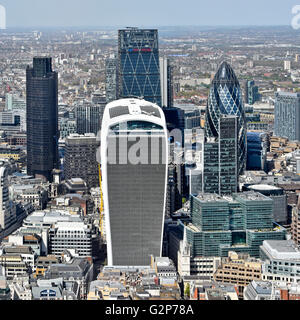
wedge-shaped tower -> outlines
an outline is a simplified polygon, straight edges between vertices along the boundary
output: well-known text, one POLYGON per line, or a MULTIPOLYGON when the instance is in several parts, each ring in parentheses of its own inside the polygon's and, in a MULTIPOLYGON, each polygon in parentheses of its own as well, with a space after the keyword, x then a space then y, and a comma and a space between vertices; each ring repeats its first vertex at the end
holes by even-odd
POLYGON ((108 266, 150 266, 151 256, 161 256, 162 252, 163 226, 166 201, 168 162, 168 138, 164 113, 158 105, 139 99, 122 99, 109 103, 105 108, 102 125, 101 140, 101 161, 102 181, 106 230, 108 266))

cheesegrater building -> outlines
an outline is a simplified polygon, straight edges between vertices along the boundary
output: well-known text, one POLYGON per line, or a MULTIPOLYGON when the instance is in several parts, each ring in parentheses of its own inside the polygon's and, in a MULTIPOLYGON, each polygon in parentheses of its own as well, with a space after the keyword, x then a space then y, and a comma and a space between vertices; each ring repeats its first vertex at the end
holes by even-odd
POLYGON ((118 98, 142 97, 146 100, 161 106, 161 93, 160 70, 158 36, 158 30, 154 29, 149 29, 127 28, 128 29, 119 30, 118 37, 119 44, 118 45, 118 98))
POLYGON ((168 155, 167 130, 164 114, 160 107, 144 100, 136 99, 121 99, 108 104, 104 112, 101 136, 101 160, 102 182, 106 228, 108 266, 150 266, 151 256, 162 256, 163 225, 165 212, 168 170, 168 155))

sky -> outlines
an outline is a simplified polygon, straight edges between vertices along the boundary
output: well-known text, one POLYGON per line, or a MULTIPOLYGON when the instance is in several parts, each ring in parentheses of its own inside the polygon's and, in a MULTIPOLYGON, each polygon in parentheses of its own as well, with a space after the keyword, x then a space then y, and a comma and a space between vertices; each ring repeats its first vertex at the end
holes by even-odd
POLYGON ((290 25, 293 17, 292 10, 293 6, 300 5, 300 0, 0 0, 0 4, 6 8, 6 18, 7 28, 16 27, 76 27, 127 26, 185 26, 189 25, 202 26, 230 26, 255 25, 259 26, 270 25, 290 25))

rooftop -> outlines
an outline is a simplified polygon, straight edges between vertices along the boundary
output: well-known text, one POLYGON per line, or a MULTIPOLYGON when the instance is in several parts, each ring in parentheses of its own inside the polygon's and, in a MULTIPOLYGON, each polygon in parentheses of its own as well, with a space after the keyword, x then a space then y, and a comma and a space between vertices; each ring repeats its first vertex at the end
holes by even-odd
POLYGON ((300 260, 300 250, 292 240, 265 240, 262 245, 261 248, 274 259, 285 260, 300 260))

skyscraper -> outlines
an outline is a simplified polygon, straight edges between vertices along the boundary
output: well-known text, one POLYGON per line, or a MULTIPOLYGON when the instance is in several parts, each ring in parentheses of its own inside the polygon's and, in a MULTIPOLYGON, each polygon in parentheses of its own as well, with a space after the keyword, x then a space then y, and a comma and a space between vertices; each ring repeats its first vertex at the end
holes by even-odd
POLYGON ((291 140, 300 140, 300 93, 276 92, 275 111, 275 119, 274 130, 275 136, 285 137, 291 140))
POLYGON ((11 224, 11 210, 9 197, 9 193, 8 186, 9 188, 8 177, 8 169, 4 166, 3 165, 0 169, 0 221, 0 228, 4 229, 10 226, 11 224))
POLYGON ((247 132, 247 170, 265 170, 266 168, 267 149, 268 145, 267 144, 268 138, 266 133, 262 132, 247 132))
POLYGON ((42 177, 50 181, 53 168, 58 168, 58 141, 59 137, 58 124, 58 73, 52 71, 52 59, 49 57, 35 57, 33 60, 33 68, 27 67, 26 73, 27 109, 27 170, 28 174, 42 177))
POLYGON ((218 138, 208 138, 204 144, 203 161, 203 180, 202 184, 204 193, 216 193, 220 195, 233 193, 238 191, 238 154, 237 156, 238 149, 237 145, 238 129, 238 116, 221 115, 219 119, 218 133, 219 133, 218 138))
POLYGON ((119 43, 118 48, 118 79, 119 83, 118 90, 118 94, 119 98, 142 97, 147 101, 155 103, 161 107, 161 94, 160 75, 159 58, 158 35, 158 31, 154 29, 149 29, 127 28, 128 29, 119 30, 118 39, 119 43))
POLYGON ((237 78, 232 68, 227 62, 223 62, 220 66, 212 82, 206 111, 205 132, 205 136, 208 138, 219 138, 219 120, 221 115, 236 115, 238 118, 238 142, 237 146, 238 148, 237 152, 238 156, 238 175, 242 174, 246 168, 246 121, 241 89, 237 78))
POLYGON ((245 84, 245 103, 252 105, 256 102, 260 100, 260 96, 258 88, 258 86, 255 86, 255 82, 252 80, 253 81, 249 81, 247 80, 245 84))
POLYGON ((118 95, 118 59, 113 55, 111 56, 106 61, 106 102, 109 103, 117 99, 118 95))
POLYGON ((160 63, 160 71, 161 77, 160 75, 161 87, 161 93, 162 99, 161 103, 163 107, 167 107, 169 108, 173 107, 174 102, 173 91, 173 72, 172 67, 170 64, 170 60, 163 57, 159 59, 160 63))
POLYGON ((108 266, 145 266, 150 265, 150 256, 162 256, 163 225, 166 203, 168 171, 168 159, 167 152, 168 148, 166 122, 162 110, 156 105, 144 100, 134 99, 121 99, 107 105, 104 113, 101 136, 101 165, 103 185, 103 192, 106 229, 108 266))

